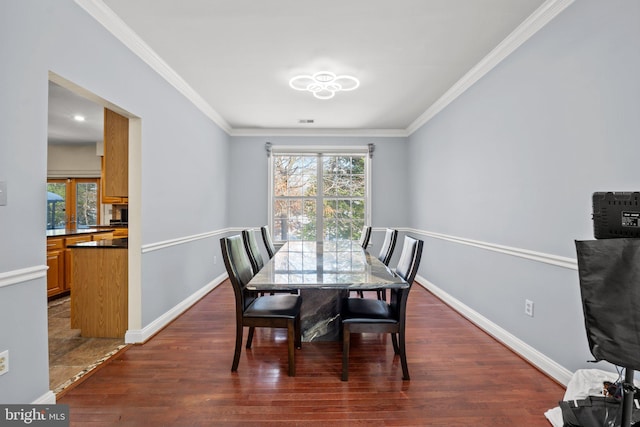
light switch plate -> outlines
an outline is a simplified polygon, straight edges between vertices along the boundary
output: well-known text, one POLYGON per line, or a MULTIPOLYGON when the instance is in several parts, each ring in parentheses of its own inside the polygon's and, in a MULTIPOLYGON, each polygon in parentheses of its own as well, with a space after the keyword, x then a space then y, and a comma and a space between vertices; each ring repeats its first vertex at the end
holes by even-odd
POLYGON ((6 182, 2 181, 0 181, 0 206, 5 206, 7 203, 7 186, 6 182))

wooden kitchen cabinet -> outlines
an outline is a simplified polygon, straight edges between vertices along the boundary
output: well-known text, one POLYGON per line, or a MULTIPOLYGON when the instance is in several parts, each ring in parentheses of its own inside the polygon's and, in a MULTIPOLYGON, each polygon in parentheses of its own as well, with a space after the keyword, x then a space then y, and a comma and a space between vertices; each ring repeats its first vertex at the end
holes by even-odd
POLYGON ((65 291, 65 254, 64 239, 47 239, 47 264, 48 268, 47 273, 47 297, 56 295, 65 291))
POLYGON ((101 181, 101 201, 103 204, 107 204, 124 205, 128 204, 128 197, 122 197, 110 196, 106 195, 105 184, 106 181, 104 172, 105 170, 105 160, 104 155, 101 159, 101 169, 102 173, 100 183, 101 181))
POLYGON ((110 240, 114 238, 114 236, 115 232, 107 232, 109 233, 104 233, 96 234, 92 235, 92 240, 95 241, 106 240, 110 240))
POLYGON ((102 196, 104 204, 123 204, 127 202, 128 198, 128 144, 129 123, 128 118, 121 115, 115 112, 105 108, 104 111, 104 138, 103 142, 104 150, 102 169, 102 196))
POLYGON ((128 238, 128 228, 122 227, 118 228, 115 228, 113 234, 114 238, 128 238))
POLYGON ((47 238, 47 250, 46 254, 48 270, 47 271, 47 296, 52 297, 72 290, 72 252, 67 246, 79 243, 88 242, 95 240, 114 239, 114 233, 110 231, 103 232, 72 234, 65 236, 47 238))

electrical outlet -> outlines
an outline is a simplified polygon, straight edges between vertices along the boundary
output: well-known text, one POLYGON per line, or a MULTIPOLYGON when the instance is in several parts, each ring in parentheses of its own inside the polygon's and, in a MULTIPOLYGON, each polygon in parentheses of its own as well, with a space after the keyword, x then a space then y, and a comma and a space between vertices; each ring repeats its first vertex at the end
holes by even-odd
POLYGON ((525 299, 525 314, 531 317, 535 316, 534 315, 534 305, 533 301, 527 299, 526 301, 525 299))
POLYGON ((1 353, 0 354, 0 375, 2 375, 8 372, 9 370, 9 352, 10 351, 6 350, 1 353))

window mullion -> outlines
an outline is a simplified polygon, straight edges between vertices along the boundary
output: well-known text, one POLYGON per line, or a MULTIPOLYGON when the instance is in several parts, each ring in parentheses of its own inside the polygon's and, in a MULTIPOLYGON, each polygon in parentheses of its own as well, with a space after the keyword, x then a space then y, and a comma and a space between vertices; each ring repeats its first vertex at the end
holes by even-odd
POLYGON ((316 241, 320 241, 324 240, 324 205, 323 201, 324 197, 323 178, 323 173, 322 154, 318 152, 317 159, 317 163, 316 167, 317 173, 317 183, 316 206, 316 241))

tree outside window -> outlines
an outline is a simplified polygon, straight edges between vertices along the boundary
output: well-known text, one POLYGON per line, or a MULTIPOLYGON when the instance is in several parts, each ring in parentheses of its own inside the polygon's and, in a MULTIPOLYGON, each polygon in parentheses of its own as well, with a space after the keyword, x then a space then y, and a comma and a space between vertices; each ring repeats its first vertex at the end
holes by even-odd
POLYGON ((366 217, 366 155, 322 154, 273 154, 273 232, 275 241, 298 240, 358 240, 366 217))
POLYGON ((89 228, 99 224, 100 220, 99 213, 99 202, 100 198, 99 189, 99 178, 69 178, 67 179, 52 179, 47 181, 47 229, 76 229, 89 228))

